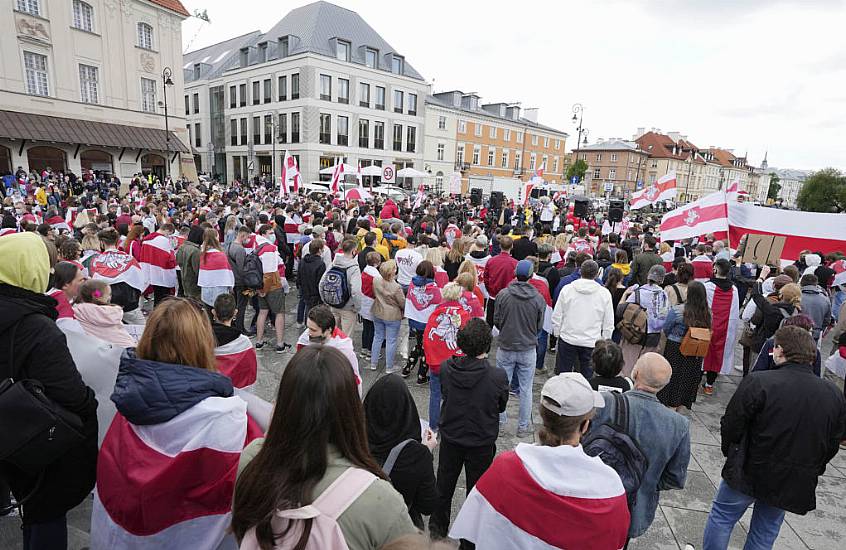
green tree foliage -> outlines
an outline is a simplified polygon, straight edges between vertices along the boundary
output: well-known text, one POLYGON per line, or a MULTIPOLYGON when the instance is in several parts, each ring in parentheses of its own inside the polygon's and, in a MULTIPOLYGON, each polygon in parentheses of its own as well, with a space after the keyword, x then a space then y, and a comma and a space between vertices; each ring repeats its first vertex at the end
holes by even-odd
POLYGON ((798 194, 797 203, 801 210, 816 212, 846 212, 846 175, 834 168, 826 168, 812 174, 805 182, 798 194))
POLYGON ((767 194, 767 198, 774 201, 778 198, 778 194, 781 190, 781 186, 779 183, 780 179, 778 175, 774 172, 770 173, 771 178, 767 194))
POLYGON ((580 183, 584 178, 585 174, 588 168, 586 161, 582 159, 577 159, 574 163, 569 166, 566 175, 568 183, 573 177, 573 176, 577 176, 580 183))

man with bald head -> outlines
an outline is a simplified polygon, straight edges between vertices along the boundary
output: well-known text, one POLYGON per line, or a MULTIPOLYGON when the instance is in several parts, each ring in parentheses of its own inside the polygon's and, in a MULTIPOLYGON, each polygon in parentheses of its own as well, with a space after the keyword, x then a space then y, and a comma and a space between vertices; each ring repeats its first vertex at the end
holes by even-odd
MULTIPOLYGON (((690 455, 689 419, 662 405, 655 395, 669 382, 672 372, 671 366, 663 356, 657 353, 650 352, 642 355, 637 361, 631 374, 635 384, 634 389, 621 395, 628 408, 628 421, 627 432, 648 460, 648 468, 637 494, 636 502, 631 511, 629 538, 635 538, 646 532, 654 518, 660 491, 684 488, 690 455)), ((596 409, 597 414, 593 420, 591 429, 606 423, 613 423, 616 417, 617 401, 611 392, 603 392, 605 407, 596 409)))

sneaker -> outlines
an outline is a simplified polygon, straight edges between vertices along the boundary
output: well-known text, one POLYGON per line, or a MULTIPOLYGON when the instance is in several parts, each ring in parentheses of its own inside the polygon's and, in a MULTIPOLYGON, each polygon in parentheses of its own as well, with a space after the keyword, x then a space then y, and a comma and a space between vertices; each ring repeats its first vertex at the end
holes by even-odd
POLYGON ((714 389, 712 385, 705 384, 703 387, 703 393, 706 395, 713 395, 714 389))
POLYGON ((526 429, 519 429, 519 427, 516 434, 517 438, 525 438, 532 437, 534 436, 534 432, 533 430, 528 428, 526 429))
POLYGON ((417 385, 424 385, 428 384, 429 378, 428 376, 418 376, 417 381, 416 380, 417 385))
POLYGON ((411 373, 412 369, 410 366, 406 366, 401 369, 400 374, 403 378, 407 378, 411 373))
POLYGON ((515 397, 519 397, 520 393, 519 390, 510 389, 509 392, 510 395, 515 397))
POLYGON ((369 370, 374 371, 378 370, 377 369, 377 365, 368 364, 366 368, 369 370))
POLYGON ((290 351, 292 348, 291 344, 285 343, 280 344, 282 345, 276 345, 275 350, 278 353, 284 353, 290 351))
POLYGON ((691 543, 690 545, 689 543, 685 545, 684 550, 695 550, 695 548, 691 543))
POLYGON ((299 320, 296 324, 297 328, 301 330, 304 329, 305 325, 303 322, 299 322, 299 320))
POLYGON ((499 426, 498 436, 501 437, 505 435, 506 433, 506 424, 504 423, 500 423, 499 426))
POLYGON ((260 350, 264 348, 267 343, 268 342, 264 341, 258 342, 258 340, 255 344, 255 348, 256 350, 260 350))

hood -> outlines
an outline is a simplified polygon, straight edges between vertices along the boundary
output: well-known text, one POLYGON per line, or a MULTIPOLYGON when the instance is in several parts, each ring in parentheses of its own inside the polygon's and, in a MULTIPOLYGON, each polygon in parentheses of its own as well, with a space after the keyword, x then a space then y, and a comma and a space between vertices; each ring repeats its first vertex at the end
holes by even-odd
POLYGON ((724 279, 713 277, 710 280, 710 282, 714 283, 718 288, 724 291, 730 290, 733 285, 730 279, 724 279))
POLYGON ((820 287, 816 285, 809 285, 807 286, 802 286, 801 289, 802 294, 810 294, 808 295, 814 294, 823 296, 828 299, 827 293, 820 287))
POLYGON ((485 250, 473 250, 475 251, 471 251, 469 255, 473 258, 481 260, 489 256, 488 252, 485 250))
MULTIPOLYGON (((57 301, 49 295, 37 293, 18 287, 0 283, 0 333, 5 332, 27 315, 34 314, 44 315, 54 320, 59 316, 56 309, 57 301)), ((3 236, 0 241, 11 237, 3 236)))
POLYGON ((138 425, 151 425, 166 422, 208 397, 229 397, 233 395, 232 381, 224 375, 188 366, 141 359, 135 357, 133 350, 126 350, 121 358, 118 374, 111 400, 115 403, 117 409, 130 423, 138 425))
POLYGON ((223 346, 233 341, 239 337, 241 333, 237 328, 214 321, 212 323, 212 328, 215 339, 218 346, 223 346))
POLYGON ((322 256, 309 253, 302 260, 303 263, 309 264, 318 263, 318 262, 322 263, 324 261, 323 260, 322 256))
POLYGON ((4 236, 0 241, 0 282, 5 284, 24 289, 37 293, 42 293, 47 290, 50 271, 50 261, 46 244, 40 236, 32 232, 24 232, 4 236))
POLYGON ((463 389, 473 389, 485 376, 488 365, 487 360, 473 357, 453 357, 444 364, 444 368, 448 369, 450 382, 463 389))
POLYGON ((434 280, 418 275, 412 276, 412 282, 415 287, 419 288, 423 287, 428 284, 434 282, 434 280))
POLYGON ((523 300, 529 300, 540 294, 530 282, 514 281, 507 287, 512 295, 517 298, 523 300))
POLYGON ((354 265, 358 267, 358 262, 356 258, 349 258, 343 254, 336 254, 333 265, 342 268, 346 268, 354 265))
POLYGON ((815 267, 821 265, 821 257, 816 254, 806 254, 804 258, 805 263, 807 267, 815 267))
POLYGON ((605 288, 596 282, 597 281, 586 279, 580 278, 570 283, 576 291, 582 294, 594 294, 605 288))
POLYGON ((404 380, 396 374, 389 374, 378 379, 369 390, 364 400, 364 407, 368 441, 371 452, 382 461, 386 459, 392 448, 404 440, 411 439, 421 442, 421 431, 419 415, 414 401, 404 380))
POLYGON ((113 326, 122 324, 123 309, 116 305, 100 305, 88 303, 80 303, 73 306, 75 317, 79 320, 95 326, 113 326))

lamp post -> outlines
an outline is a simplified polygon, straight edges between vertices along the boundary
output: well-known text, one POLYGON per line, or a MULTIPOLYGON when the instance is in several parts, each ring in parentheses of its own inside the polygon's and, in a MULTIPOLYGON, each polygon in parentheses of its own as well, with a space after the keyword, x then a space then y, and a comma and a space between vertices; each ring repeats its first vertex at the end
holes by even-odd
POLYGON ((584 129, 583 124, 583 114, 584 108, 581 103, 575 103, 572 108, 573 112, 572 122, 578 124, 577 130, 578 134, 575 151, 574 153, 575 157, 573 161, 574 166, 579 159, 578 156, 580 146, 582 142, 582 134, 585 135, 584 145, 587 145, 587 130, 584 129))
POLYGON ((172 69, 169 67, 165 67, 162 72, 163 91, 164 99, 164 111, 166 136, 166 151, 165 174, 165 180, 169 179, 170 165, 170 138, 167 101, 167 87, 173 85, 172 76, 172 69))

